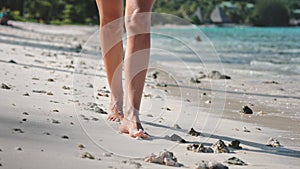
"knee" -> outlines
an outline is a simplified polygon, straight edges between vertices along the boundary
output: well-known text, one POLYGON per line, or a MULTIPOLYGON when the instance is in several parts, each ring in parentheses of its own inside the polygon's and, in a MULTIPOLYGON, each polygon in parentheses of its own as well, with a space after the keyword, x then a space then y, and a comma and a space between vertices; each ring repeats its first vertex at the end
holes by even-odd
POLYGON ((104 16, 100 16, 100 28, 102 33, 109 35, 115 35, 120 34, 121 36, 123 29, 123 18, 117 15, 108 15, 110 16, 102 15, 104 16))
POLYGON ((148 33, 150 28, 151 18, 151 13, 147 12, 143 12, 144 10, 137 8, 139 9, 136 9, 130 14, 125 17, 125 24, 127 32, 130 32, 136 34, 144 33, 148 33))

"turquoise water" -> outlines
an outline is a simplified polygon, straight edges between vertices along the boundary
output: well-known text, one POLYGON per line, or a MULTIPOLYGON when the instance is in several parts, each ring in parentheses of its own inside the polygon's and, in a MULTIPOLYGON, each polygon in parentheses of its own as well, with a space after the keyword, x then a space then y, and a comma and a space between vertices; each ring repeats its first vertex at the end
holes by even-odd
MULTIPOLYGON (((265 71, 277 71, 284 74, 300 74, 300 28, 295 27, 277 28, 238 27, 210 27, 192 28, 185 27, 181 28, 176 27, 172 28, 153 28, 154 32, 159 32, 159 35, 154 33, 152 36, 153 46, 156 48, 163 48, 172 52, 181 53, 183 60, 197 62, 200 60, 190 57, 186 57, 184 56, 192 55, 194 51, 190 49, 186 46, 190 46, 195 50, 202 53, 209 47, 205 47, 201 44, 211 41, 213 46, 216 50, 218 55, 221 59, 221 62, 225 64, 240 64, 249 65, 254 69, 265 71), (196 42, 194 38, 199 34, 203 42, 196 42), (177 42, 182 40, 188 43, 184 45, 177 42), (168 34, 169 38, 163 35, 168 34), (205 34, 201 35, 201 30, 205 34)), ((205 55, 201 58, 205 60, 205 55)))

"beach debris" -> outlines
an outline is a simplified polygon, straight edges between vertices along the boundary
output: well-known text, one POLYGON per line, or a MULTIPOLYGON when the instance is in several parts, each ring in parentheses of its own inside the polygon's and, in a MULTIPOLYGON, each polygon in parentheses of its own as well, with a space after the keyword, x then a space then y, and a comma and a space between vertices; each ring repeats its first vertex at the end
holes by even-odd
POLYGON ((164 137, 169 140, 178 142, 179 143, 187 143, 187 141, 182 138, 178 135, 177 134, 173 134, 172 136, 171 134, 171 137, 167 135, 164 137))
POLYGON ((176 157, 175 157, 173 153, 166 150, 163 151, 159 153, 159 155, 152 154, 149 156, 145 157, 144 161, 146 162, 155 163, 168 166, 172 166, 179 167, 183 166, 182 164, 178 162, 176 157))
POLYGON ((28 92, 27 92, 22 95, 24 96, 30 96, 28 92))
POLYGON ((270 137, 267 143, 267 146, 274 147, 280 147, 281 146, 279 141, 276 139, 271 137, 271 139, 270 137))
POLYGON ((33 77, 32 80, 39 80, 39 78, 35 77, 33 77))
POLYGON ((32 92, 36 93, 40 93, 45 94, 48 92, 44 90, 32 90, 32 92))
POLYGON ((17 62, 11 59, 12 60, 8 61, 8 63, 17 64, 17 62))
POLYGON ((247 106, 243 106, 241 111, 240 112, 244 114, 253 114, 253 113, 252 109, 247 106))
POLYGON ((44 132, 43 134, 48 135, 52 135, 48 132, 44 132))
POLYGON ((152 74, 152 78, 155 79, 159 78, 158 77, 159 72, 155 71, 156 72, 150 73, 152 74))
POLYGON ((52 123, 56 124, 60 124, 60 121, 55 119, 51 119, 52 121, 52 123))
POLYGON ((190 82, 195 83, 201 83, 201 81, 196 77, 192 77, 190 80, 190 82))
POLYGON ((48 78, 47 81, 50 82, 54 82, 54 79, 52 78, 48 78))
POLYGON ((170 111, 172 110, 168 107, 166 107, 167 112, 168 111, 170 111))
POLYGON ((70 87, 64 85, 63 87, 62 85, 62 89, 66 90, 70 90, 70 87))
POLYGON ((14 128, 13 131, 20 133, 24 133, 24 131, 22 129, 18 128, 14 128))
POLYGON ((4 83, 2 83, 1 86, 2 89, 10 90, 11 88, 12 87, 8 87, 10 86, 4 83))
POLYGON ((208 78, 213 79, 231 79, 231 77, 226 75, 221 74, 219 71, 214 70, 210 72, 209 72, 207 76, 208 78))
POLYGON ((88 152, 85 152, 81 154, 81 158, 85 158, 94 160, 95 158, 92 154, 88 152))
POLYGON ((16 147, 16 150, 21 151, 22 151, 22 148, 20 147, 16 147))
POLYGON ((53 112, 59 112, 59 110, 58 109, 54 109, 53 112))
POLYGON ((83 149, 86 147, 82 144, 80 144, 79 143, 78 148, 83 149))
POLYGON ((279 84, 279 82, 275 81, 266 81, 262 83, 269 84, 279 84))
POLYGON ((81 44, 77 44, 75 47, 75 51, 78 53, 81 52, 82 48, 82 45, 81 44))
POLYGON ((195 36, 195 40, 198 42, 202 41, 200 36, 198 35, 199 36, 195 36))
POLYGON ((258 127, 254 128, 259 131, 262 131, 262 129, 258 127))
POLYGON ((156 86, 159 87, 167 87, 167 84, 163 82, 159 82, 161 83, 156 83, 156 86))
POLYGON ((211 100, 208 100, 204 102, 207 104, 211 104, 211 100))
POLYGON ((249 130, 245 127, 243 127, 243 132, 252 132, 249 130))
POLYGON ((240 159, 236 157, 232 157, 228 159, 224 162, 226 163, 234 165, 239 165, 243 166, 247 165, 245 162, 240 159))
POLYGON ((109 114, 101 108, 99 107, 97 103, 89 102, 87 104, 88 108, 86 109, 93 111, 97 113, 104 114, 109 114))
POLYGON ((230 147, 234 149, 242 149, 242 147, 240 145, 240 141, 238 140, 234 140, 230 142, 232 143, 229 144, 229 148, 230 147))
POLYGON ((194 169, 228 169, 228 167, 218 162, 204 161, 203 159, 200 163, 196 164, 196 168, 194 169))
POLYGON ((212 148, 208 147, 206 147, 202 144, 192 144, 187 146, 187 150, 199 153, 213 153, 214 151, 212 148))
POLYGON ((189 135, 197 137, 198 135, 199 137, 201 133, 197 131, 192 128, 191 128, 189 132, 188 133, 189 135))
POLYGON ((218 141, 211 146, 211 147, 214 151, 214 153, 229 153, 229 151, 226 145, 222 140, 218 140, 218 141))
POLYGON ((173 128, 174 127, 176 129, 182 129, 178 124, 174 124, 173 128))
POLYGON ((103 156, 108 157, 110 157, 114 154, 112 153, 105 152, 104 154, 103 152, 103 156))
POLYGON ((103 97, 109 97, 109 94, 108 93, 100 92, 96 95, 103 97))
POLYGON ((24 122, 28 120, 25 118, 21 120, 24 122))
POLYGON ((25 112, 21 113, 24 115, 29 115, 29 113, 25 112))
POLYGON ((69 137, 65 135, 64 135, 60 138, 65 139, 69 139, 69 137))

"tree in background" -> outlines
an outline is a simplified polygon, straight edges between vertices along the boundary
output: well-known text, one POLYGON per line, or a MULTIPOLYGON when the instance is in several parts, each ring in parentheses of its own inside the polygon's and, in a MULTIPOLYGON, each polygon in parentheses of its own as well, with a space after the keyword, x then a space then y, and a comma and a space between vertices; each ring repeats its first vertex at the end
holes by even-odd
POLYGON ((255 16, 254 20, 254 24, 258 26, 288 26, 289 24, 289 12, 284 2, 280 0, 258 0, 255 6, 255 11, 254 16, 255 16))

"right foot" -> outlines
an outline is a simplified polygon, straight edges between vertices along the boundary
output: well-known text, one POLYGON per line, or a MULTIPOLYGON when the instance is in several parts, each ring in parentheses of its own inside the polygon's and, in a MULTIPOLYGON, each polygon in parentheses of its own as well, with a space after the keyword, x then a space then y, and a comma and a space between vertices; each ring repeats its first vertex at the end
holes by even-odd
POLYGON ((136 138, 138 137, 144 139, 149 139, 150 137, 150 135, 144 131, 143 127, 142 127, 141 123, 137 122, 133 122, 125 118, 124 117, 119 128, 121 134, 122 133, 129 134, 131 137, 136 138))

